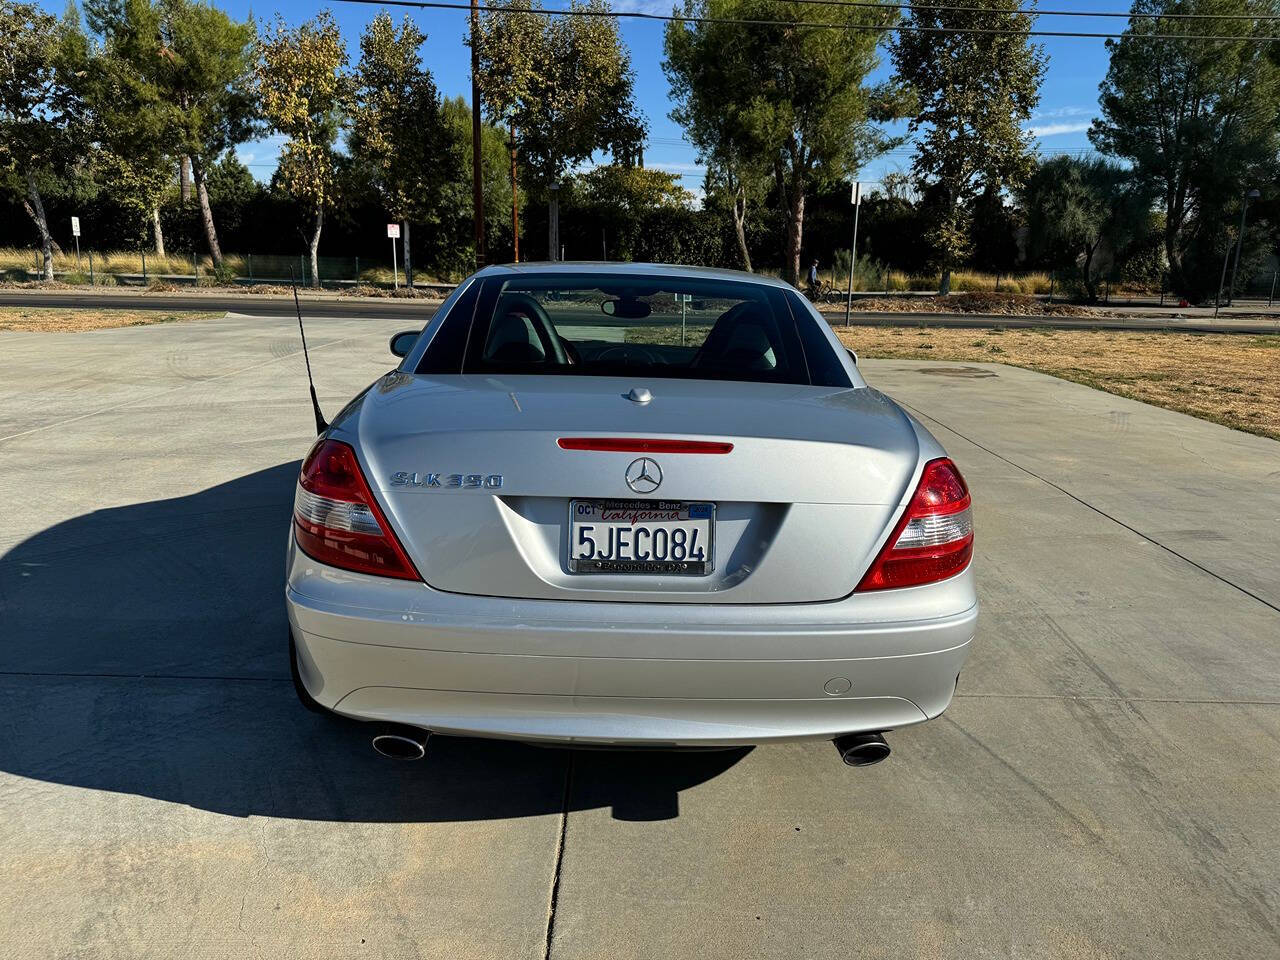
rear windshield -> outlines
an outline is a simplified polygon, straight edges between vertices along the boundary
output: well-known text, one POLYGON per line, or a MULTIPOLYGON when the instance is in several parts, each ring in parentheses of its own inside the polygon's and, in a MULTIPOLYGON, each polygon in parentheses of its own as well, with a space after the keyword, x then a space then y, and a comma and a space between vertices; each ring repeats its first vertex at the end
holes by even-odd
POLYGON ((831 346, 808 313, 792 309, 783 290, 763 285, 720 279, 555 274, 489 279, 483 284, 471 323, 461 364, 463 373, 545 374, 563 376, 633 376, 846 386, 851 385, 831 346), (813 329, 801 331, 798 324, 807 324, 813 329))

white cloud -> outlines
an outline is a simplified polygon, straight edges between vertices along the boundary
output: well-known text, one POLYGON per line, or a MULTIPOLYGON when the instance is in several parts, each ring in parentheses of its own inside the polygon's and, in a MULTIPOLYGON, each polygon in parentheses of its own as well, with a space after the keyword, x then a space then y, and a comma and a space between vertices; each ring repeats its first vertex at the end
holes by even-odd
POLYGON ((1038 119, 1058 119, 1086 115, 1092 115, 1095 109, 1091 107, 1073 106, 1066 106, 1052 109, 1037 111, 1032 114, 1033 118, 1038 119))
MULTIPOLYGON (((688 179, 692 177, 702 178, 705 174, 707 169, 705 165, 695 163, 673 162, 646 162, 645 167, 649 169, 656 170, 673 174, 683 179, 688 179)), ((591 160, 580 163, 573 169, 573 173, 584 173, 603 165, 591 160)))
POLYGON ((1041 138, 1087 131, 1091 126, 1090 122, 1076 123, 1069 123, 1065 122, 1036 125, 1027 128, 1027 132, 1037 138, 1041 138))

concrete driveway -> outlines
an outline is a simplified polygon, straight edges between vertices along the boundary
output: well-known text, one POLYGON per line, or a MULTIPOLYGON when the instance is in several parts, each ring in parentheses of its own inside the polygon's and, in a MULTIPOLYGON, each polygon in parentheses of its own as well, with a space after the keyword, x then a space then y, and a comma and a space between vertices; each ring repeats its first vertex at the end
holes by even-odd
MULTIPOLYGON (((983 623, 954 705, 941 720, 892 735, 893 759, 865 771, 844 769, 828 743, 698 755, 578 753, 438 738, 421 764, 380 761, 352 725, 302 712, 287 681, 281 563, 297 463, 312 438, 303 369, 291 320, 234 318, 72 335, 0 334, 0 844, 0 957, 444 957, 455 958, 1030 957, 1253 958, 1280 954, 1280 444, 1009 367, 865 360, 867 378, 911 407, 951 450, 975 489, 983 623)), ((327 413, 392 364, 385 339, 405 322, 323 319, 309 325, 318 384, 327 413)))

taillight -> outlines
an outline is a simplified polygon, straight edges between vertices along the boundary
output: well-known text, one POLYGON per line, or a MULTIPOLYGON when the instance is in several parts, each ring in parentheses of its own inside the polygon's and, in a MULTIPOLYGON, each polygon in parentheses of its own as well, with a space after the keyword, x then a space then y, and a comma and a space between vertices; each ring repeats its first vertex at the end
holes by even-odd
POLYGON ((974 536, 970 496, 963 477, 950 459, 941 458, 927 462, 912 499, 885 546, 857 587, 859 591, 915 586, 945 579, 961 572, 971 561, 974 536))
POLYGON ((359 466, 354 450, 345 443, 326 439, 317 443, 304 461, 295 499, 294 527, 297 543, 304 553, 325 564, 362 573, 413 580, 421 578, 399 543, 372 495, 359 466))

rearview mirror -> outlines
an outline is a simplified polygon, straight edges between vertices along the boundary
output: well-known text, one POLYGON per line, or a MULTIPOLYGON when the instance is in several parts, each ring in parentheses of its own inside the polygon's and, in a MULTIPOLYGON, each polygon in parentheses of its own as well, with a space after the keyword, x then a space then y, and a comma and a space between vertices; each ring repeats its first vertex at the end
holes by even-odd
POLYGON ((847 349, 848 354, 855 366, 858 364, 858 357, 855 351, 851 349, 847 349))
POLYGON ((403 358, 413 349, 420 332, 416 330, 400 331, 390 338, 390 350, 395 356, 403 358))
POLYGON ((621 298, 612 300, 606 300, 602 302, 601 307, 602 312, 609 316, 613 316, 622 319, 642 319, 649 316, 651 312, 651 308, 648 302, 633 298, 621 298))

